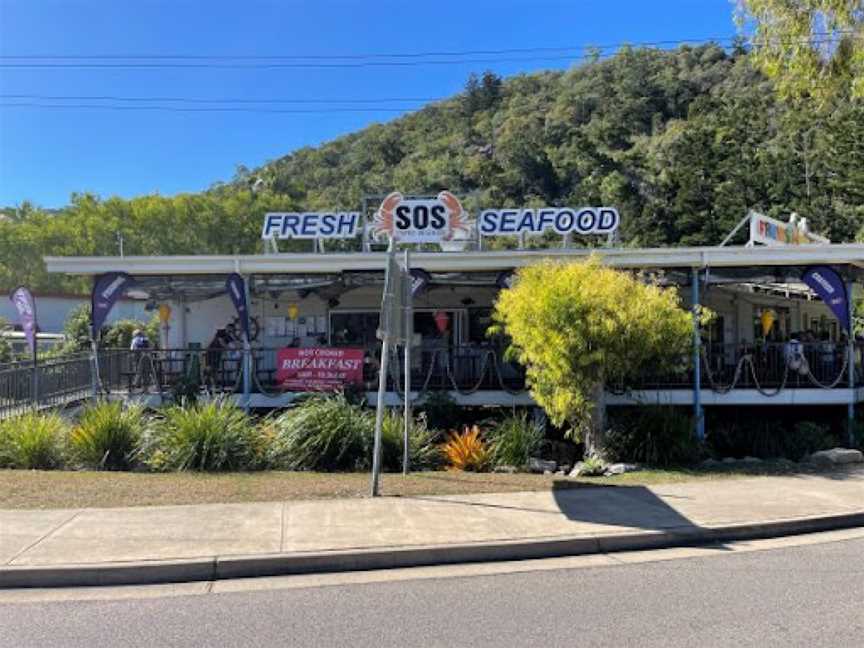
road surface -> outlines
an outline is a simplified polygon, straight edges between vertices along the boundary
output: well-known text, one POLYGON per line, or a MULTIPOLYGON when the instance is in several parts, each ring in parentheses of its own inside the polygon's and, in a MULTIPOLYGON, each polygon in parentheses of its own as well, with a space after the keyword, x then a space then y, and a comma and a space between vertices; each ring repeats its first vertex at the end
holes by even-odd
MULTIPOLYGON (((18 648, 119 646, 182 647, 251 646, 666 646, 864 646, 864 532, 833 541, 815 540, 777 548, 756 550, 731 547, 709 550, 691 549, 502 564, 313 577, 287 577, 244 582, 236 592, 216 593, 234 583, 200 584, 197 595, 136 594, 135 588, 119 589, 112 600, 40 600, 0 604, 0 645, 18 648)), ((18 600, 8 593, 0 601, 18 600)))

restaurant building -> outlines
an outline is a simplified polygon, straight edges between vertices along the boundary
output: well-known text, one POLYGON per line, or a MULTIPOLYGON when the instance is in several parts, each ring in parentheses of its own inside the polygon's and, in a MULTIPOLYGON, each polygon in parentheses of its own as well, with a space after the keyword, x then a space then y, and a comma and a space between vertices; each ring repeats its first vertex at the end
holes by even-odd
MULTIPOLYGON (((787 224, 752 214, 750 240, 747 246, 630 249, 616 244, 618 213, 611 209, 486 210, 472 221, 448 191, 435 198, 387 197, 372 220, 360 212, 327 214, 267 214, 262 233, 267 253, 235 256, 83 257, 46 257, 47 271, 98 278, 125 272, 136 292, 157 306, 163 321, 161 348, 152 352, 161 388, 192 371, 214 390, 231 392, 254 408, 284 407, 308 386, 309 390, 350 382, 374 399, 380 355, 377 333, 387 257, 385 232, 398 248, 411 247, 410 268, 414 284, 411 383, 415 399, 433 390, 446 390, 459 403, 468 406, 531 406, 522 370, 504 359, 503 341, 487 336, 495 296, 511 282, 517 269, 543 260, 579 261, 593 254, 610 267, 640 273, 679 291, 684 308, 703 304, 717 314, 709 327, 695 332, 693 349, 673 375, 635 375, 624 384, 607 386, 608 405, 655 403, 692 406, 701 414, 702 406, 817 405, 843 406, 851 416, 854 405, 864 400, 860 342, 848 331, 855 328, 851 304, 859 296, 864 259, 864 244, 830 244, 793 221, 787 224), (226 281, 237 274, 243 279, 250 319, 249 381, 241 379, 244 353, 235 298, 226 292, 226 281), (310 252, 280 253, 279 238, 310 238, 310 252), (289 370, 302 365, 303 358, 330 358, 315 369, 299 376, 289 370), (333 238, 356 242, 357 251, 325 252, 333 238), (532 236, 561 236, 551 247, 528 249, 532 236), (787 342, 794 333, 801 344, 801 360, 790 360, 787 342), (511 249, 490 249, 490 240, 512 239, 511 249), (236 343, 212 344, 225 331, 236 343), (423 229, 444 221, 437 235, 423 229)), ((402 362, 390 362, 387 403, 400 403, 405 379, 402 362)))

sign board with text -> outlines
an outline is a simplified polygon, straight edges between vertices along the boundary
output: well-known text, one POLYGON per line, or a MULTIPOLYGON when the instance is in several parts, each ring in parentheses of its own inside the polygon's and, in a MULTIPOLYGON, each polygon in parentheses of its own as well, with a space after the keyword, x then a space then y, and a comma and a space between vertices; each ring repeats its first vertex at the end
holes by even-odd
POLYGON ((334 391, 352 384, 362 383, 364 352, 361 348, 312 347, 310 348, 282 348, 277 353, 276 381, 285 391, 334 391))

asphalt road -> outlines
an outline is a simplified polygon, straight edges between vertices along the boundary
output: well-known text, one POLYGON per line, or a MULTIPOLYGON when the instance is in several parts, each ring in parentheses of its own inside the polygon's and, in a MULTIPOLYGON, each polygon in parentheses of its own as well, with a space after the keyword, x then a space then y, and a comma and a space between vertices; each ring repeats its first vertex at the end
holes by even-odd
POLYGON ((718 556, 574 569, 545 569, 531 572, 400 580, 384 582, 127 600, 13 603, 0 605, 0 646, 20 648, 55 646, 71 647, 120 646, 406 646, 699 646, 864 646, 864 539, 859 539, 746 553, 726 552, 718 556))

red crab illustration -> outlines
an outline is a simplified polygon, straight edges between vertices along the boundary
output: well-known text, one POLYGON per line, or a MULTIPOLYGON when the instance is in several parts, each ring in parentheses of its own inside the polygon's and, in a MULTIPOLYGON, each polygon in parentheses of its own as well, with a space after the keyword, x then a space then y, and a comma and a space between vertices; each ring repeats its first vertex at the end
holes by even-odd
POLYGON ((437 195, 438 200, 442 202, 447 209, 449 214, 448 221, 448 230, 443 238, 448 241, 453 239, 454 235, 458 229, 469 235, 471 226, 469 222, 468 216, 457 197, 448 191, 442 191, 437 195))
POLYGON ((404 199, 400 192, 396 191, 388 195, 383 201, 373 220, 374 235, 378 236, 384 234, 392 235, 394 227, 393 211, 398 204, 404 199))

